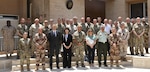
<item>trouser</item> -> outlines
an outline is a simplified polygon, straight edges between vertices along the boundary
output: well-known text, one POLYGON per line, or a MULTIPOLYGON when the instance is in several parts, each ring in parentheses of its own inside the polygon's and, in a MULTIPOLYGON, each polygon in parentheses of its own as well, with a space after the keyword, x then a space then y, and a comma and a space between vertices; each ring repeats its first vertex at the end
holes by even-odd
POLYGON ((24 69, 23 67, 25 59, 27 62, 27 70, 30 70, 30 66, 29 68, 30 64, 30 57, 29 53, 25 52, 26 53, 20 53, 20 59, 21 71, 25 70, 24 69))
POLYGON ((144 52, 143 45, 143 38, 142 37, 140 38, 136 38, 136 42, 135 45, 136 43, 135 48, 135 53, 138 54, 138 50, 140 50, 141 55, 143 55, 143 50, 144 52))
POLYGON ((122 43, 120 45, 120 55, 121 57, 125 57, 127 54, 127 52, 128 44, 122 43))
POLYGON ((75 46, 75 53, 76 63, 77 65, 80 60, 82 65, 83 63, 84 65, 84 53, 83 55, 84 51, 84 46, 75 46))
POLYGON ((64 52, 63 53, 63 67, 66 68, 66 67, 70 68, 71 66, 71 58, 72 54, 71 49, 70 47, 69 49, 63 48, 64 52))
POLYGON ((88 56, 89 64, 94 63, 95 50, 95 45, 92 49, 90 46, 87 46, 88 52, 88 56))
POLYGON ((106 64, 107 60, 107 54, 108 48, 107 43, 105 43, 99 42, 98 45, 98 50, 97 48, 98 52, 98 63, 101 64, 101 59, 103 53, 104 59, 104 64, 106 64))
POLYGON ((120 52, 118 47, 116 47, 116 48, 111 46, 110 53, 110 57, 111 65, 113 65, 113 61, 115 60, 116 61, 116 65, 120 65, 119 64, 120 55, 119 57, 120 52))
POLYGON ((131 55, 134 55, 134 47, 130 47, 130 51, 131 55))
POLYGON ((45 64, 45 49, 41 50, 42 49, 37 49, 36 52, 36 65, 39 66, 39 63, 42 63, 43 67, 45 64))
POLYGON ((52 67, 54 53, 55 53, 56 57, 56 64, 58 68, 59 66, 59 52, 60 46, 59 49, 50 48, 49 59, 49 65, 51 69, 53 66, 52 67))

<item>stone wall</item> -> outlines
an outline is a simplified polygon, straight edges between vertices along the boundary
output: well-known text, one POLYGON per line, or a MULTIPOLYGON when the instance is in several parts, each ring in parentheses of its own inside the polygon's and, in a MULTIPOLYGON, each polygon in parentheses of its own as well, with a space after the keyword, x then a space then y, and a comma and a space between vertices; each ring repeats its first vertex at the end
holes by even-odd
POLYGON ((66 1, 68 0, 50 0, 50 5, 49 3, 50 7, 49 5, 50 9, 50 18, 53 18, 55 21, 56 23, 57 18, 73 18, 73 16, 77 16, 78 18, 82 18, 80 17, 85 16, 85 1, 83 0, 73 0, 73 8, 70 10, 69 11, 66 7, 66 1))

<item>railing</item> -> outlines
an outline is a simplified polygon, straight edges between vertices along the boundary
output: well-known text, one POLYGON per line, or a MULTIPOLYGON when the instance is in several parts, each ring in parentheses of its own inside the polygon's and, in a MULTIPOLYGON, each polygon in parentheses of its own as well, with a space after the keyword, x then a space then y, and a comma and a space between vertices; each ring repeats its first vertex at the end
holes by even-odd
MULTIPOLYGON (((15 51, 18 47, 19 36, 18 38, 18 36, 14 36, 15 40, 14 38, 15 42, 14 40, 15 44, 14 42, 15 46, 14 49, 15 51)), ((4 51, 3 44, 3 37, 0 37, 0 52, 4 51)))

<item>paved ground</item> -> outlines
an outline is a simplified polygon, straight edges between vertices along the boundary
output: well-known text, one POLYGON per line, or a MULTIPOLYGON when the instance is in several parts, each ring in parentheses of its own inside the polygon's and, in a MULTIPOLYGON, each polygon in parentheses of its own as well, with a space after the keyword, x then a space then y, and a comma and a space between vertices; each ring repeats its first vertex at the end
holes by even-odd
MULTIPOLYGON (((109 67, 102 67, 100 68, 97 66, 91 68, 88 66, 84 67, 86 68, 78 68, 74 67, 70 69, 62 69, 62 68, 58 70, 59 69, 54 69, 50 71, 48 67, 45 71, 40 70, 36 72, 83 72, 83 71, 90 72, 150 72, 150 69, 134 68, 130 67, 123 68, 125 67, 116 68, 116 67, 111 68, 109 67)), ((24 71, 27 72, 34 72, 36 71, 32 70, 30 71, 24 71)), ((21 72, 19 71, 11 71, 14 72, 21 72)))
MULTIPOLYGON (((53 68, 55 69, 51 70, 48 68, 47 67, 45 71, 40 70, 36 72, 84 72, 82 71, 91 72, 135 72, 133 71, 138 72, 150 72, 150 69, 140 68, 135 68, 131 65, 133 64, 124 64, 126 65, 122 65, 119 67, 115 67, 115 66, 111 68, 110 66, 106 67, 103 67, 103 66, 99 68, 96 64, 95 66, 90 68, 91 67, 87 66, 84 68, 81 67, 77 68, 74 66, 70 69, 65 68, 67 69, 64 69, 62 67, 59 69, 53 68)), ((5 55, 0 55, 0 60, 5 60, 5 58, 6 60, 5 55)), ((6 71, 2 70, 4 71, 0 70, 0 72, 21 72, 19 71, 8 71, 4 70, 6 71)), ((13 57, 11 59, 15 60, 16 58, 16 54, 13 54, 13 57)), ((26 72, 35 72, 33 68, 31 71, 23 71, 26 72)), ((146 57, 150 57, 150 54, 146 54, 145 58, 146 57)), ((128 53, 129 55, 129 50, 128 53)))

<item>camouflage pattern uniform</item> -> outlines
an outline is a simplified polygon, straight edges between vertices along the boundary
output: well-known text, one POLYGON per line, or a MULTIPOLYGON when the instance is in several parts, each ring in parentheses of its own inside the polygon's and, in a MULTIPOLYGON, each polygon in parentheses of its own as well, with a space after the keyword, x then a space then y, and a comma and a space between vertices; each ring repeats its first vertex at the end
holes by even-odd
POLYGON ((119 45, 120 50, 120 54, 121 58, 122 61, 126 61, 125 55, 126 56, 127 55, 128 41, 129 37, 129 33, 127 29, 126 28, 124 29, 119 29, 118 32, 121 42, 120 40, 120 47, 119 45))
MULTIPOLYGON (((24 32, 28 32, 28 27, 24 24, 19 24, 17 28, 17 31, 19 38, 22 38, 24 32)), ((19 50, 17 50, 17 58, 19 58, 19 50)))
POLYGON ((147 54, 148 52, 149 54, 148 50, 149 46, 149 28, 150 28, 148 23, 143 23, 145 28, 144 37, 144 46, 147 54))
MULTIPOLYGON (((139 54, 138 51, 140 48, 140 52, 142 56, 143 54, 144 49, 143 51, 143 45, 144 41, 143 34, 139 39, 136 35, 135 39, 136 39, 135 42, 135 52, 137 56, 139 54)), ((141 34, 145 31, 144 26, 142 23, 138 24, 136 24, 138 23, 134 24, 133 29, 134 32, 138 34, 137 35, 140 35, 141 34)))
POLYGON ((42 69, 45 70, 45 47, 47 40, 47 38, 45 34, 43 32, 42 34, 36 33, 34 38, 33 41, 35 42, 36 50, 36 70, 38 70, 39 64, 40 63, 42 63, 42 69), (40 46, 42 47, 39 47, 40 46))
POLYGON ((10 52, 10 57, 13 52, 15 46, 14 42, 15 44, 14 39, 14 37, 16 33, 16 31, 15 27, 11 26, 9 28, 6 24, 6 26, 4 26, 1 30, 3 38, 3 47, 7 57, 8 59, 8 55, 10 52))
POLYGON ((34 42, 33 41, 33 37, 34 37, 37 32, 38 34, 38 29, 44 26, 40 25, 42 24, 35 25, 37 24, 32 24, 30 27, 29 31, 29 35, 31 39, 32 45, 31 44, 31 49, 32 53, 31 51, 31 56, 34 56, 35 46, 34 42))
POLYGON ((130 51, 131 55, 134 55, 134 48, 133 47, 135 46, 134 41, 135 36, 132 30, 133 26, 133 24, 131 23, 127 23, 127 28, 130 34, 128 41, 128 46, 130 47, 130 51))
POLYGON ((118 34, 110 34, 108 39, 110 44, 110 54, 111 66, 113 66, 113 60, 117 61, 116 62, 116 65, 119 66, 119 62, 118 62, 120 58, 119 54, 120 54, 119 44, 120 40, 120 38, 118 34), (112 45, 115 44, 116 44, 116 47, 112 45))
POLYGON ((84 46, 85 36, 86 36, 84 32, 82 31, 80 32, 76 31, 77 32, 74 32, 73 36, 74 42, 75 54, 77 67, 78 65, 78 61, 81 61, 82 67, 84 64, 84 46), (81 43, 81 45, 77 45, 80 43, 81 43))
POLYGON ((29 68, 30 64, 30 56, 31 58, 30 53, 31 55, 30 50, 31 42, 29 38, 26 39, 22 38, 19 40, 19 50, 18 48, 19 51, 20 59, 21 71, 25 70, 23 69, 24 61, 25 59, 27 63, 27 70, 30 71, 30 66, 29 68))

